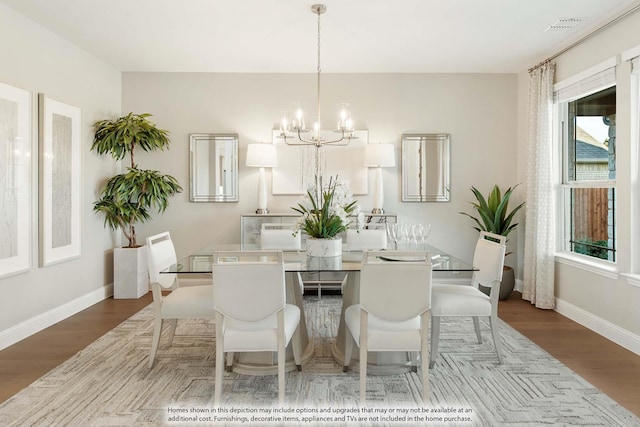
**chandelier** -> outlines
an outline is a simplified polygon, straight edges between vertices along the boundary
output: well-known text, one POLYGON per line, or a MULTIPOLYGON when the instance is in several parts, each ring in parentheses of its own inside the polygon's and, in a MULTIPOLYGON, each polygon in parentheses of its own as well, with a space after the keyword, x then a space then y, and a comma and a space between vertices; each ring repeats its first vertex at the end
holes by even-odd
POLYGON ((306 128, 303 111, 300 104, 296 102, 294 116, 290 119, 285 112, 280 124, 280 136, 287 145, 312 145, 318 148, 325 144, 347 145, 351 140, 357 138, 354 134, 353 123, 346 103, 342 104, 339 115, 337 128, 334 132, 339 135, 334 139, 328 139, 323 137, 321 133, 320 108, 320 100, 321 66, 320 55, 321 39, 320 35, 321 29, 321 15, 326 12, 326 6, 322 4, 314 4, 311 8, 312 12, 317 15, 317 84, 317 116, 312 130, 306 128), (310 136, 304 137, 310 132, 312 132, 310 136))

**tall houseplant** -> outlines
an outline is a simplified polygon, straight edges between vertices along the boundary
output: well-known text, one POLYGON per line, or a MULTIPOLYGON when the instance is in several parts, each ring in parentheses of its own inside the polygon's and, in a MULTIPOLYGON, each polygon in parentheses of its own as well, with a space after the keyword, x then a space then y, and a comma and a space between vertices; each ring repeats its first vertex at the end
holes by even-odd
MULTIPOLYGON (((495 184, 487 198, 476 187, 472 186, 471 190, 475 197, 476 202, 470 202, 476 212, 477 216, 464 212, 459 212, 469 217, 475 222, 474 228, 479 231, 486 231, 495 234, 506 236, 517 227, 518 224, 513 222, 516 213, 524 206, 524 201, 511 210, 509 210, 509 201, 517 185, 513 187, 508 187, 504 192, 495 184)), ((512 267, 505 266, 505 274, 501 285, 500 294, 500 299, 506 299, 512 293, 515 283, 515 279, 512 267)))
POLYGON ((94 123, 95 135, 91 150, 101 155, 109 154, 116 160, 123 160, 128 154, 130 162, 126 172, 114 176, 107 181, 101 191, 99 199, 93 205, 94 212, 104 214, 104 224, 114 231, 120 229, 129 241, 125 251, 118 247, 114 251, 114 298, 138 298, 148 291, 148 284, 145 248, 138 244, 135 228, 135 223, 149 221, 153 207, 160 213, 165 211, 172 196, 183 190, 174 177, 162 174, 157 171, 140 169, 135 160, 135 151, 138 147, 144 151, 163 150, 169 146, 168 132, 158 128, 147 119, 151 114, 129 114, 114 120, 102 120, 94 123))
POLYGON ((114 230, 121 229, 128 241, 126 248, 138 248, 135 226, 136 222, 144 222, 150 219, 150 210, 154 207, 161 213, 166 210, 170 197, 183 190, 174 177, 161 174, 157 171, 139 169, 135 161, 135 149, 139 148, 145 151, 163 150, 169 146, 168 131, 159 129, 147 119, 151 114, 129 114, 114 120, 104 120, 94 123, 95 135, 91 150, 95 150, 99 155, 110 154, 115 160, 123 160, 128 154, 131 161, 126 173, 119 174, 109 179, 102 190, 98 201, 94 202, 94 211, 104 214, 105 225, 114 230))

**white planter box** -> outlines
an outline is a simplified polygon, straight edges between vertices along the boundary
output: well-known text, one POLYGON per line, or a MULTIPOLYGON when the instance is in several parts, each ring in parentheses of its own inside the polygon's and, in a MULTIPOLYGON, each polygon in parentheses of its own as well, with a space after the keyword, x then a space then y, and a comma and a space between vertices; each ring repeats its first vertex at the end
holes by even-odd
POLYGON ((149 290, 149 278, 148 274, 146 246, 136 248, 114 248, 114 299, 136 299, 146 294, 149 290))

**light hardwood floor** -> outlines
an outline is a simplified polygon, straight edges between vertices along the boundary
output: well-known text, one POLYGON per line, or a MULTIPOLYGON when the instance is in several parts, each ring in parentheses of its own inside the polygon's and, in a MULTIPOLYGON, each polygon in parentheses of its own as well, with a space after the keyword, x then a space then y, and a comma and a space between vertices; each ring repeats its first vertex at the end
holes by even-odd
MULTIPOLYGON (((508 300, 500 302, 499 316, 509 324, 623 406, 640 417, 640 357, 553 311, 536 309, 528 301, 522 301, 520 293, 514 292, 508 300)), ((119 300, 107 299, 0 352, 0 403, 4 401, 79 351, 151 302, 151 295, 149 294, 138 300, 119 300)))

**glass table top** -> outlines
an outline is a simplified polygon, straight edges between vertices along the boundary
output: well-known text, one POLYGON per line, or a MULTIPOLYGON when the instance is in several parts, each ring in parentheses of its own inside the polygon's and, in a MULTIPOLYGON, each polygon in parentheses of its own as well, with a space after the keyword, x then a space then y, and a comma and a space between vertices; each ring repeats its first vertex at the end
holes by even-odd
MULTIPOLYGON (((283 251, 286 272, 308 272, 331 271, 340 272, 357 271, 361 270, 362 251, 345 251, 338 257, 308 257, 305 251, 283 251)), ((241 249, 240 244, 217 244, 208 246, 178 261, 179 262, 163 272, 168 273, 210 273, 212 269, 213 253, 217 251, 256 250, 247 248, 241 249)), ((432 260, 433 271, 451 272, 474 271, 475 269, 471 264, 454 257, 432 246, 427 245, 425 250, 430 252, 432 260)), ((391 256, 393 251, 388 251, 391 256)))

